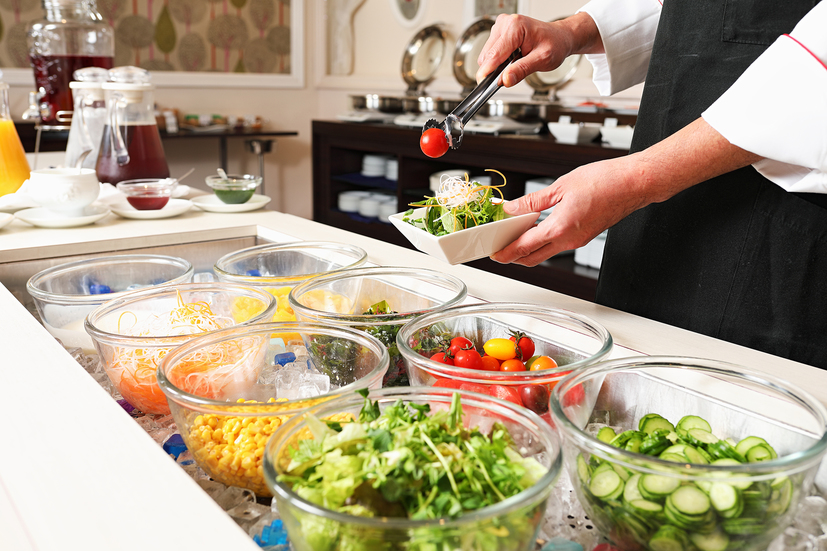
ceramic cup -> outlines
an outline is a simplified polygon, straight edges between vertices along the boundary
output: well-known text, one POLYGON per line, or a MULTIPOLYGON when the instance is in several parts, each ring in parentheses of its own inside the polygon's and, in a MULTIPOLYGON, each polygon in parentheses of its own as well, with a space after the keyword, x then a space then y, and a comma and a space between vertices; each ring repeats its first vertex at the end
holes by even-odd
POLYGON ((85 208, 97 199, 100 192, 100 186, 95 170, 90 168, 51 168, 31 171, 30 178, 26 183, 25 190, 32 199, 43 207, 67 217, 82 216, 85 208))

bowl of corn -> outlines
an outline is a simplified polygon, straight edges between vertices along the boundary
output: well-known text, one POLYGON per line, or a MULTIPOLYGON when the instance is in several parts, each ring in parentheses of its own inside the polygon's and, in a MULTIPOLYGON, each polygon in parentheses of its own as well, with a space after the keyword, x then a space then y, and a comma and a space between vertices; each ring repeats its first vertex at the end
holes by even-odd
POLYGON ((267 440, 288 418, 338 395, 363 388, 378 389, 388 368, 388 351, 379 340, 365 333, 348 328, 300 322, 282 322, 240 326, 193 338, 164 357, 158 370, 158 384, 166 397, 180 433, 198 465, 214 479, 226 484, 250 489, 260 496, 271 496, 263 475, 263 456, 267 440), (231 379, 236 383, 218 388, 209 381, 231 379), (289 335, 295 340, 285 341, 284 335, 289 335), (257 377, 245 376, 251 370, 257 377))

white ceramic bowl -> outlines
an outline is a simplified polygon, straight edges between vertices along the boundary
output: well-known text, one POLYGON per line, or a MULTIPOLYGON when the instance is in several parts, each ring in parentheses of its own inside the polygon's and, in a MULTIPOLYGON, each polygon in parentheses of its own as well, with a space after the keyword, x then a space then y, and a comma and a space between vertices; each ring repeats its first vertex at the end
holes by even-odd
POLYGON ((571 123, 549 122, 548 128, 556 140, 560 143, 569 144, 588 143, 595 139, 600 132, 600 126, 595 123, 571 123))
MULTIPOLYGON (((504 248, 532 226, 539 216, 537 212, 512 217, 507 215, 501 220, 462 230, 443 236, 435 236, 404 221, 405 212, 389 216, 390 222, 419 250, 453 265, 487 257, 504 248)), ((411 218, 423 218, 426 208, 415 209, 411 218)))
POLYGON ((51 168, 31 171, 30 177, 25 185, 26 193, 39 205, 59 214, 69 217, 81 216, 85 208, 97 199, 100 192, 100 186, 95 170, 90 168, 51 168))
POLYGON ((612 148, 628 149, 630 148, 634 131, 634 128, 628 125, 611 127, 605 126, 600 127, 600 132, 602 137, 602 141, 612 148))

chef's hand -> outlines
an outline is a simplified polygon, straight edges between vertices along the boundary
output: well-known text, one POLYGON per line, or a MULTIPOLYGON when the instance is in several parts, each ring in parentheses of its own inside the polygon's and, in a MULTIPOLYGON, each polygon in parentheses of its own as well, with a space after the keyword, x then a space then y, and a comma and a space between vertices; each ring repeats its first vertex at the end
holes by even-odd
POLYGON ((535 71, 549 71, 558 67, 569 55, 579 53, 603 53, 603 47, 601 38, 594 22, 588 14, 582 12, 568 18, 548 23, 520 15, 499 15, 478 58, 479 69, 475 76, 478 83, 504 61, 519 47, 523 57, 510 65, 501 75, 501 84, 507 87, 513 86, 535 71))

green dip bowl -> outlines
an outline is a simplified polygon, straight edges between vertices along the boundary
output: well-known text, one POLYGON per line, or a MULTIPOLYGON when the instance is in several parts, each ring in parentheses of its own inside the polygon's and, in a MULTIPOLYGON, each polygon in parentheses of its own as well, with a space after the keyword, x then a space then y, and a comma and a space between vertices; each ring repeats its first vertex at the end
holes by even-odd
POLYGON ((244 175, 228 175, 224 177, 217 175, 207 176, 206 182, 214 191, 219 200, 226 204, 240 204, 248 202, 262 181, 262 177, 246 174, 244 175))

